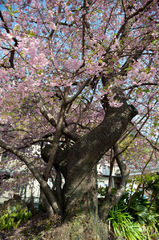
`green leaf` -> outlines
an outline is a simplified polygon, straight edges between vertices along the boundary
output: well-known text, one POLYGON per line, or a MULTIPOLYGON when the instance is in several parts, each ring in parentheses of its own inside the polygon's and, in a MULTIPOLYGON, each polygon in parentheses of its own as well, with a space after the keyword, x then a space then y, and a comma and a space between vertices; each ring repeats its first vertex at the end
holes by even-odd
POLYGON ((32 31, 30 30, 27 30, 27 34, 29 37, 33 37, 37 35, 32 31))
POLYGON ((20 25, 16 25, 13 29, 13 31, 20 31, 20 25))
POLYGON ((133 67, 131 66, 128 67, 124 70, 128 71, 133 69, 133 67))
POLYGON ((11 16, 14 16, 12 9, 12 6, 10 6, 9 5, 8 10, 11 16))

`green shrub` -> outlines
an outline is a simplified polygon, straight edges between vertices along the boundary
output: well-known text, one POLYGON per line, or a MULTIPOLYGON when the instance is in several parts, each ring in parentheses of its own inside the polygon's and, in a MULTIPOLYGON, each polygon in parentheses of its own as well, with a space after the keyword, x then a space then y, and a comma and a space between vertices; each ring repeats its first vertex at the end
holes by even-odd
MULTIPOLYGON (((159 236, 159 215, 158 208, 156 208, 156 202, 153 203, 153 202, 148 199, 147 200, 144 196, 143 191, 138 191, 140 192, 136 192, 132 195, 128 194, 130 193, 125 193, 122 197, 117 206, 110 211, 108 220, 107 221, 109 224, 109 228, 111 228, 117 236, 121 236, 126 238, 127 239, 152 239, 152 237, 154 237, 159 236), (143 231, 142 236, 141 234, 140 227, 144 230, 143 231), (136 228, 137 230, 134 229, 136 228)), ((102 189, 102 190, 104 194, 104 189, 102 189)))
POLYGON ((4 230, 5 229, 10 230, 10 228, 17 228, 21 221, 23 220, 25 222, 29 220, 27 219, 30 219, 32 215, 31 211, 25 210, 27 209, 23 209, 19 212, 12 212, 7 213, 0 217, 0 230, 4 230))
MULTIPOLYGON (((146 234, 148 239, 152 239, 149 237, 152 235, 156 235, 157 237, 158 232, 157 225, 159 217, 159 214, 156 213, 156 208, 151 203, 148 199, 143 198, 143 191, 135 193, 133 194, 135 195, 131 196, 131 200, 130 202, 128 197, 128 199, 126 206, 126 211, 133 217, 134 221, 136 221, 145 229, 145 233, 143 234, 146 234)), ((122 206, 122 201, 125 201, 123 200, 122 199, 119 203, 119 206, 122 206)))
POLYGON ((139 223, 133 221, 133 217, 128 213, 125 211, 124 210, 126 209, 119 209, 118 206, 116 206, 109 212, 109 216, 106 222, 107 222, 109 226, 109 230, 112 230, 115 234, 116 236, 120 236, 130 240, 142 240, 144 239, 143 234, 143 232, 139 224, 139 223))

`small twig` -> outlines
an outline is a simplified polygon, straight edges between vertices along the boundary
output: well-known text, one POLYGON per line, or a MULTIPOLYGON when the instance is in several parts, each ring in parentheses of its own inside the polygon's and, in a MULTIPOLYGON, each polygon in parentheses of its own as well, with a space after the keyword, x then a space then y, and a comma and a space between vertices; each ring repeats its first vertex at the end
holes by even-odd
MULTIPOLYGON (((10 56, 9 60, 10 64, 10 68, 14 68, 14 62, 15 48, 14 47, 15 47, 19 46, 18 45, 18 42, 16 38, 14 37, 12 37, 13 42, 14 40, 14 46, 11 50, 10 48, 10 56)), ((10 33, 10 31, 6 23, 6 22, 3 17, 1 10, 0 11, 0 17, 4 25, 4 27, 7 33, 10 33)))

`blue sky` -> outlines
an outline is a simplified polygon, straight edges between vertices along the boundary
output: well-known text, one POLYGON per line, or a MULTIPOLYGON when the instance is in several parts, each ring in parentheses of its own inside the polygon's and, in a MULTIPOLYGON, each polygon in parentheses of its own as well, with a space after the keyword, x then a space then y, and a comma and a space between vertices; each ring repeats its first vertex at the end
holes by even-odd
POLYGON ((5 10, 4 4, 0 4, 0 9, 1 11, 5 10))

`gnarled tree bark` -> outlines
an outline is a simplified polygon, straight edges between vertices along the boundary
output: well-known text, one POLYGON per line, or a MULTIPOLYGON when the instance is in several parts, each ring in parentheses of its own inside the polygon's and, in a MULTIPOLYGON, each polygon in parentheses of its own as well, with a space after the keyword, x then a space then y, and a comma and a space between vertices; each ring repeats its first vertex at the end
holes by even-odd
MULTIPOLYGON (((96 177, 94 173, 94 168, 95 170, 97 164, 103 155, 117 142, 121 135, 125 130, 132 118, 137 113, 132 106, 129 106, 126 102, 122 94, 120 94, 121 89, 119 88, 117 96, 123 104, 120 108, 115 108, 107 107, 105 116, 102 122, 95 128, 87 134, 83 136, 75 142, 73 146, 68 149, 64 151, 59 151, 54 162, 54 166, 58 168, 65 179, 65 184, 62 190, 63 205, 61 207, 65 216, 69 215, 73 215, 84 209, 87 210, 93 206, 95 215, 97 212, 97 200, 96 181, 96 177), (88 204, 91 198, 92 204, 88 204)), ((115 86, 115 91, 117 88, 115 86)), ((47 157, 47 153, 45 156, 47 157)))

